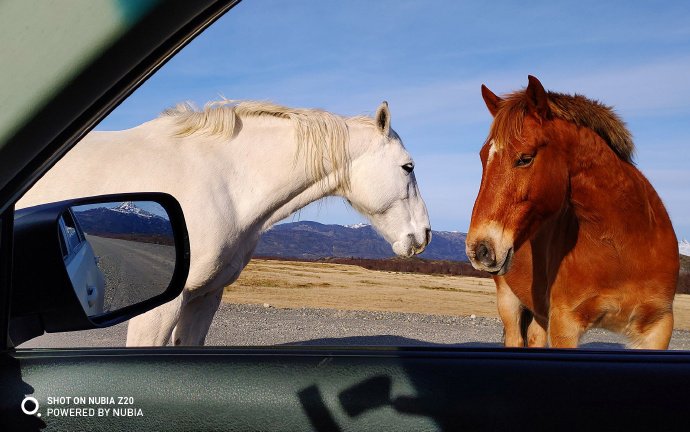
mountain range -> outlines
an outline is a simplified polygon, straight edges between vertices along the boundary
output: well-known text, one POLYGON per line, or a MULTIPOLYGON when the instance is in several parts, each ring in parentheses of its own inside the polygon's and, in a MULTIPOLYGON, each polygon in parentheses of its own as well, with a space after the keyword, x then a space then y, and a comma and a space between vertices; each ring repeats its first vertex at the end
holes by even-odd
POLYGON ((100 236, 139 235, 148 236, 159 236, 172 237, 172 227, 169 220, 141 209, 131 202, 125 202, 113 208, 100 207, 74 212, 77 219, 83 230, 88 234, 100 236))
MULTIPOLYGON (((351 257, 373 259, 387 258, 395 256, 390 245, 369 225, 360 224, 351 226, 333 225, 327 225, 310 221, 303 221, 291 223, 285 223, 274 226, 263 234, 254 255, 291 258, 312 259, 328 258, 332 257, 345 258, 351 257)), ((465 252, 465 233, 444 231, 432 231, 432 241, 423 253, 418 257, 437 260, 468 261, 465 252)))
MULTIPOLYGON (((308 259, 317 259, 334 257, 343 258, 351 257, 373 259, 394 257, 391 247, 370 225, 360 224, 347 226, 326 224, 311 221, 278 224, 263 234, 254 255, 263 256, 308 259)), ((465 251, 466 233, 454 231, 432 231, 432 242, 419 257, 434 260, 468 261, 465 251)), ((679 250, 682 255, 690 256, 690 242, 683 240, 679 244, 679 250)))

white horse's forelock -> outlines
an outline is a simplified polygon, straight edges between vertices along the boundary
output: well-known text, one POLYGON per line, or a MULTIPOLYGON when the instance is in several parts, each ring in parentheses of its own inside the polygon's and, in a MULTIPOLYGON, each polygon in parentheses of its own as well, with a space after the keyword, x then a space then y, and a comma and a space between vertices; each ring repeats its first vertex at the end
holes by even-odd
MULTIPOLYGON (((364 116, 358 116, 346 118, 318 109, 308 109, 290 108, 264 101, 240 101, 223 99, 207 103, 203 109, 197 109, 192 103, 182 103, 163 112, 161 116, 174 118, 178 127, 175 136, 186 137, 198 134, 214 135, 232 139, 238 131, 238 121, 242 118, 266 116, 285 119, 293 123, 298 150, 295 155, 295 164, 299 159, 300 152, 304 152, 307 174, 316 181, 327 179, 328 173, 333 171, 337 187, 347 191, 350 185, 350 155, 348 149, 348 122, 374 126, 374 120, 364 116)), ((323 187, 328 188, 328 182, 323 187)))

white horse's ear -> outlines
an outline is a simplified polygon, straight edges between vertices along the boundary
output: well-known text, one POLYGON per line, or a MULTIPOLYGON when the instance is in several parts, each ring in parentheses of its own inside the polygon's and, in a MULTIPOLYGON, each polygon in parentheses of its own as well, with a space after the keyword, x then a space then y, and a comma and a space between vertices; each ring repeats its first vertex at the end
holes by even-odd
POLYGON ((375 117, 377 128, 382 132, 384 136, 388 136, 390 131, 390 114, 387 101, 383 101, 377 110, 375 117))

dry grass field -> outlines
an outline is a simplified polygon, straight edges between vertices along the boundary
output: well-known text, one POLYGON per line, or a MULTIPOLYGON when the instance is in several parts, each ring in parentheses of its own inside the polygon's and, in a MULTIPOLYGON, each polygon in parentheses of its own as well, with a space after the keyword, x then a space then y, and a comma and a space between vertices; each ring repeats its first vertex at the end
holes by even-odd
MULTIPOLYGON (((463 316, 473 315, 497 318, 495 292, 493 280, 470 277, 432 275, 368 270, 357 266, 338 264, 253 259, 235 283, 225 289, 223 302, 239 304, 267 304, 281 308, 327 308, 343 310, 406 312, 438 315, 463 316)), ((676 329, 690 330, 690 295, 677 295, 674 305, 676 329)))

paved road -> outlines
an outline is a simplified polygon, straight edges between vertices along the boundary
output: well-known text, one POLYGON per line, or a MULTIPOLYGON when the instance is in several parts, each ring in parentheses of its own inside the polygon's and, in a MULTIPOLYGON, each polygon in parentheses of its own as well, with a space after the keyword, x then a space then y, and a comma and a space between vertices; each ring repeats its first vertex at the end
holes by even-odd
POLYGON ((173 274, 175 262, 175 248, 171 246, 92 236, 87 236, 96 256, 100 257, 100 267, 106 280, 105 305, 104 310, 115 310, 131 304, 137 303, 162 293, 167 287, 173 274))
MULTIPOLYGON (((298 345, 401 346, 501 346, 502 328, 498 319, 478 317, 454 317, 399 313, 344 311, 324 309, 282 309, 252 305, 235 305, 223 304, 214 318, 207 340, 207 345, 236 346, 277 345, 285 344, 298 345)), ((126 339, 126 323, 108 329, 46 335, 25 343, 22 347, 123 346, 126 339)), ((582 347, 596 349, 607 348, 616 349, 623 348, 623 340, 617 335, 601 330, 594 330, 586 333, 582 347)), ((675 331, 671 343, 671 349, 690 349, 690 331, 675 331)))

